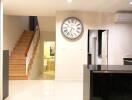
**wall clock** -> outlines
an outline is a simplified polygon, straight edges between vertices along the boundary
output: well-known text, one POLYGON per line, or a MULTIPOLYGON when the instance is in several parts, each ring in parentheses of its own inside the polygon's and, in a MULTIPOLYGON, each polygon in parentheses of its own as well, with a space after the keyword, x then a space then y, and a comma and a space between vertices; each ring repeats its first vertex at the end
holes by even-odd
POLYGON ((78 18, 74 17, 70 17, 66 18, 63 22, 61 26, 61 31, 63 35, 67 38, 72 40, 75 39, 77 39, 80 35, 81 37, 81 35, 83 32, 83 24, 82 23, 78 18))

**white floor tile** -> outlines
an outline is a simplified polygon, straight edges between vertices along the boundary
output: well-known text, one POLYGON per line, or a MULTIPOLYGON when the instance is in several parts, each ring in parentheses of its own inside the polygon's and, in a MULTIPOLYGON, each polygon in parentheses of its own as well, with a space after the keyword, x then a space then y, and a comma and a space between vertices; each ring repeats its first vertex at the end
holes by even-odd
POLYGON ((5 100, 83 100, 83 82, 81 81, 60 81, 44 80, 25 80, 23 81, 10 81, 9 84, 10 82, 9 88, 10 86, 9 97, 5 100))

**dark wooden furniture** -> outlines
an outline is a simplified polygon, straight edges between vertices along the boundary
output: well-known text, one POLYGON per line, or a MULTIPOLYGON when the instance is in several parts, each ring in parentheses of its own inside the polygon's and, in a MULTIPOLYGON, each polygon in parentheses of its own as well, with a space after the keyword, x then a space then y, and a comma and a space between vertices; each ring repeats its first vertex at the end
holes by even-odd
POLYGON ((89 68, 90 74, 90 100, 132 100, 132 65, 114 65, 102 66, 104 65, 96 66, 93 65, 89 67, 90 69, 89 68))
POLYGON ((125 65, 132 65, 132 58, 123 58, 124 64, 125 65))
POLYGON ((8 91, 9 85, 8 86, 9 83, 8 74, 9 70, 8 72, 9 64, 9 51, 8 50, 4 50, 3 53, 3 99, 4 99, 9 96, 7 95, 9 94, 8 92, 9 90, 8 91))

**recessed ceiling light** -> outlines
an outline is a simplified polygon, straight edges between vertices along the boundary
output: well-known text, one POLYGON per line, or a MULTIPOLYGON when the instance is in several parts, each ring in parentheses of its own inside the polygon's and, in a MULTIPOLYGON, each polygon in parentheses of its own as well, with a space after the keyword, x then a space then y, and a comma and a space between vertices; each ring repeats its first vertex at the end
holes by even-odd
POLYGON ((129 0, 129 4, 132 4, 132 0, 129 0))
POLYGON ((132 2, 130 2, 128 3, 132 5, 132 2))
POLYGON ((72 3, 72 0, 67 0, 68 3, 72 3))

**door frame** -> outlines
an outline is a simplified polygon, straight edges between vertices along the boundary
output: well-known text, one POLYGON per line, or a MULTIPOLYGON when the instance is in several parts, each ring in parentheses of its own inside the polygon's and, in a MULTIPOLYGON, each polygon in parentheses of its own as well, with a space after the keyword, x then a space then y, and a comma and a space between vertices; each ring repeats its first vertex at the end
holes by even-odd
POLYGON ((3 3, 1 0, 0 5, 0 100, 3 100, 3 3))

